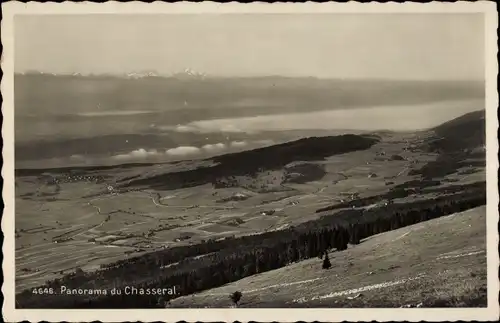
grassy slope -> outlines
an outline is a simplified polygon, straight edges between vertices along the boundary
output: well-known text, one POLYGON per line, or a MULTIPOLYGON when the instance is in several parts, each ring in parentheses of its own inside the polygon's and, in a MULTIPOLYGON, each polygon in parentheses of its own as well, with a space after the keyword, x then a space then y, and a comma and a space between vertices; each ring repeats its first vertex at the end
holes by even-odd
POLYGON ((361 244, 342 252, 329 253, 332 268, 328 270, 321 269, 322 260, 316 258, 293 264, 289 266, 243 279, 233 283, 197 294, 172 300, 171 307, 227 307, 232 304, 227 295, 238 290, 243 293, 240 307, 397 307, 407 304, 430 306, 486 306, 486 259, 485 255, 486 209, 485 206, 371 237, 361 244), (345 295, 327 295, 332 293, 346 291, 345 295), (379 285, 385 283, 394 283, 393 286, 383 287, 379 285), (347 298, 359 295, 356 299, 347 298))

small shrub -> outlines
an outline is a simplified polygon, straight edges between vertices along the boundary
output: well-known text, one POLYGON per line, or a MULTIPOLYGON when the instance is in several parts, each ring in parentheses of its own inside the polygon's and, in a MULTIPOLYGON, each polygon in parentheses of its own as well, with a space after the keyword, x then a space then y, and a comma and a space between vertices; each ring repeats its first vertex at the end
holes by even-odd
POLYGON ((331 263, 328 256, 328 253, 325 253, 325 257, 323 261, 322 267, 323 269, 327 269, 331 268, 331 263))
POLYGON ((230 298, 235 305, 238 305, 238 303, 240 300, 242 296, 242 293, 238 291, 235 292, 230 295, 230 298))

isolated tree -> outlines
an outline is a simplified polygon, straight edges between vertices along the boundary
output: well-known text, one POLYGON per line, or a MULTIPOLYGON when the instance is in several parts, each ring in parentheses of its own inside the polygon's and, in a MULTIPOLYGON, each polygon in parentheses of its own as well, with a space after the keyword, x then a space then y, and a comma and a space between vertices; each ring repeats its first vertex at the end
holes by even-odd
POLYGON ((350 229, 349 230, 349 242, 352 244, 359 244, 360 242, 360 240, 358 230, 356 226, 351 225, 350 229))
POLYGON ((242 293, 238 291, 235 292, 230 295, 230 298, 235 305, 237 306, 242 296, 242 293))
POLYGON ((328 256, 328 253, 325 252, 325 258, 324 258, 322 267, 323 269, 327 269, 331 268, 331 263, 328 256))

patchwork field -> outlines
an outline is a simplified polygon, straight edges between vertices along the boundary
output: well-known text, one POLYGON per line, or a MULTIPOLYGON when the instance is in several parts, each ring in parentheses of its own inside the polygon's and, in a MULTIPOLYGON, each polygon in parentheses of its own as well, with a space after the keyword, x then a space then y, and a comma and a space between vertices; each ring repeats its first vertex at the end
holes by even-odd
MULTIPOLYGON (((384 193, 396 186, 418 177, 408 173, 437 158, 437 154, 425 153, 416 148, 430 133, 383 133, 379 142, 367 149, 328 157, 320 161, 296 161, 276 170, 261 170, 252 176, 233 176, 226 179, 233 184, 219 187, 209 184, 177 189, 161 190, 144 187, 126 187, 133 180, 150 178, 163 173, 186 171, 211 164, 207 161, 199 161, 99 170, 56 172, 16 177, 16 287, 21 290, 42 284, 47 280, 56 278, 80 268, 86 271, 97 270, 100 265, 144 253, 180 245, 193 244, 213 239, 259 233, 286 228, 322 216, 315 211, 331 204, 384 193), (318 177, 318 168, 322 173, 318 177)), ((450 174, 453 184, 484 180, 484 167, 467 167, 469 175, 450 174)), ((422 198, 421 193, 404 199, 422 198)), ((447 185, 445 177, 441 185, 447 185)))

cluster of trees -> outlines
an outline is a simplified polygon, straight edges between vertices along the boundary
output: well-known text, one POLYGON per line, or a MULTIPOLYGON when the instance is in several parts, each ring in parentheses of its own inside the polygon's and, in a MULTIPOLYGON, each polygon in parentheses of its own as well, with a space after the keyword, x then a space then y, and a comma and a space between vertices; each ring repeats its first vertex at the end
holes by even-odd
POLYGON ((419 175, 426 179, 429 179, 447 176, 458 172, 460 168, 469 166, 476 167, 485 167, 486 163, 485 154, 478 160, 468 160, 469 156, 462 153, 452 153, 445 155, 439 155, 437 159, 428 163, 421 168, 416 170, 412 170, 408 173, 411 175, 419 175))
POLYGON ((469 113, 445 123, 433 129, 436 135, 433 139, 425 141, 421 146, 423 150, 439 154, 437 159, 429 162, 419 169, 414 169, 409 172, 409 175, 418 175, 425 179, 441 178, 447 175, 455 173, 462 167, 468 164, 472 164, 479 167, 485 167, 486 151, 476 150, 481 147, 484 147, 486 138, 484 110, 469 113), (471 159, 480 159, 472 162, 471 159))
POLYGON ((477 147, 484 146, 486 139, 486 133, 485 110, 469 113, 440 125, 433 129, 439 139, 427 142, 427 150, 447 154, 451 152, 458 152, 477 147))
POLYGON ((236 176, 253 176, 257 173, 266 170, 282 169, 286 165, 297 160, 308 161, 321 160, 329 156, 367 149, 377 143, 379 139, 371 136, 345 134, 339 136, 317 137, 305 138, 281 144, 218 156, 211 159, 215 165, 208 167, 201 167, 189 170, 167 173, 152 177, 136 179, 123 186, 130 187, 142 187, 146 186, 152 189, 170 190, 210 184, 220 187, 231 187, 236 176), (221 178, 231 178, 231 180, 221 180, 221 178))
POLYGON ((366 197, 334 204, 316 210, 317 213, 355 207, 361 207, 366 206, 386 200, 408 197, 412 194, 419 193, 426 193, 437 192, 451 194, 468 191, 484 190, 486 186, 486 182, 479 182, 463 185, 450 185, 445 188, 439 186, 441 181, 431 180, 413 180, 395 186, 388 191, 387 193, 373 196, 366 197))
MULTIPOLYGON (((49 287, 58 288, 61 284, 75 288, 107 288, 129 286, 146 289, 167 288, 175 286, 179 294, 163 296, 169 299, 216 287, 259 273, 279 268, 300 260, 317 257, 330 250, 345 250, 349 243, 356 244, 369 236, 486 204, 486 186, 481 189, 467 190, 454 195, 444 195, 432 200, 424 200, 365 210, 345 210, 281 231, 271 232, 259 235, 228 239, 203 245, 189 246, 163 252, 159 252, 116 263, 114 267, 110 267, 91 275, 75 275, 64 281, 54 281, 49 283, 49 287), (163 270, 160 265, 170 263, 182 256, 186 257, 176 265, 163 270), (197 258, 186 258, 187 256, 206 254, 208 250, 212 250, 212 254, 197 258)), ((43 307, 48 308, 147 308, 162 306, 157 295, 103 295, 65 296, 58 295, 42 297, 27 292, 17 296, 19 304, 29 308, 43 307)))

